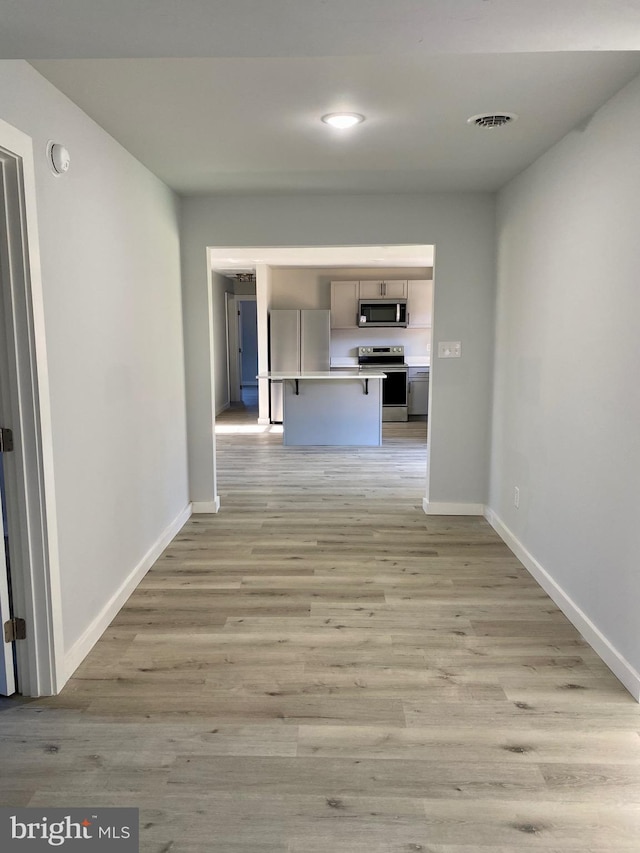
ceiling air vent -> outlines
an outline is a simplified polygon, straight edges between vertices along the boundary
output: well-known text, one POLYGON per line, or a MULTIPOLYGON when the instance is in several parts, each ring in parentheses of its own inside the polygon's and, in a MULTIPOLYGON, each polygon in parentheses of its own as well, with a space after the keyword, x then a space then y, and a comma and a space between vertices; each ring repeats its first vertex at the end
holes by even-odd
POLYGON ((475 115, 467 119, 467 123, 484 128, 493 128, 502 127, 516 120, 518 115, 511 113, 502 112, 500 113, 495 113, 475 115))

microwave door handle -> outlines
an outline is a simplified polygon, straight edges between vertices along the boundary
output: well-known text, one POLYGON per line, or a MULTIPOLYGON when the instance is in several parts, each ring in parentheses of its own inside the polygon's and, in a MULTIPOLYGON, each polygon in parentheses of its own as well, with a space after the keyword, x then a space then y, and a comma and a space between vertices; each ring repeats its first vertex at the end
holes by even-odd
POLYGON ((400 323, 400 303, 397 303, 396 306, 396 322, 400 323))

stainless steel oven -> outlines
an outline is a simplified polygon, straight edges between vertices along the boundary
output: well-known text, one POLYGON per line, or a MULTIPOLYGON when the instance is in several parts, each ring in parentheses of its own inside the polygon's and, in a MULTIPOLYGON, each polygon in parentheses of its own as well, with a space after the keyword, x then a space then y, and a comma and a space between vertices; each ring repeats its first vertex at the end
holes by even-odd
POLYGON ((387 374, 382 383, 383 402, 382 407, 382 422, 403 421, 408 421, 408 366, 404 360, 404 346, 363 346, 358 348, 358 360, 359 370, 364 373, 369 369, 380 370, 387 374))

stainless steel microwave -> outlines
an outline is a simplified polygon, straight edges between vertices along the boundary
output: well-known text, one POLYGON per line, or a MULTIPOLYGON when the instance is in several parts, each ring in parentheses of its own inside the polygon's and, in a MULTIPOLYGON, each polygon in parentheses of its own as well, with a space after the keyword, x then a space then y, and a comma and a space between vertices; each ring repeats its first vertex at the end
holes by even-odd
POLYGON ((407 327, 407 299, 381 299, 379 300, 359 300, 358 327, 407 327))

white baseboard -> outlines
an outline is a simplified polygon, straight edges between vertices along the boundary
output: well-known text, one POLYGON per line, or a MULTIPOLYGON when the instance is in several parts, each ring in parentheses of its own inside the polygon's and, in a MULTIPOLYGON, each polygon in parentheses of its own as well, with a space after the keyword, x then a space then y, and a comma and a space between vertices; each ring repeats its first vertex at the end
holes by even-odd
POLYGON ((193 514, 214 514, 219 512, 220 508, 220 497, 216 496, 215 500, 210 502, 192 502, 191 506, 193 514))
POLYGON ((485 511, 485 518, 574 626, 631 694, 636 701, 640 703, 640 674, 601 632, 579 607, 505 525, 493 510, 487 507, 485 511))
POLYGON ((216 408, 215 415, 216 413, 216 417, 222 413, 224 411, 230 408, 230 401, 227 401, 220 406, 221 407, 216 408))
POLYGON ((258 421, 257 421, 259 425, 269 425, 272 423, 271 422, 270 418, 258 418, 258 421))
POLYGON ((462 503, 429 502, 425 497, 423 500, 423 510, 425 514, 434 515, 484 515, 484 504, 462 503))
POLYGON ((85 631, 82 635, 64 655, 64 665, 63 682, 58 685, 59 691, 86 657, 150 568, 164 550, 191 516, 191 506, 187 505, 163 532, 157 540, 147 552, 85 631))

